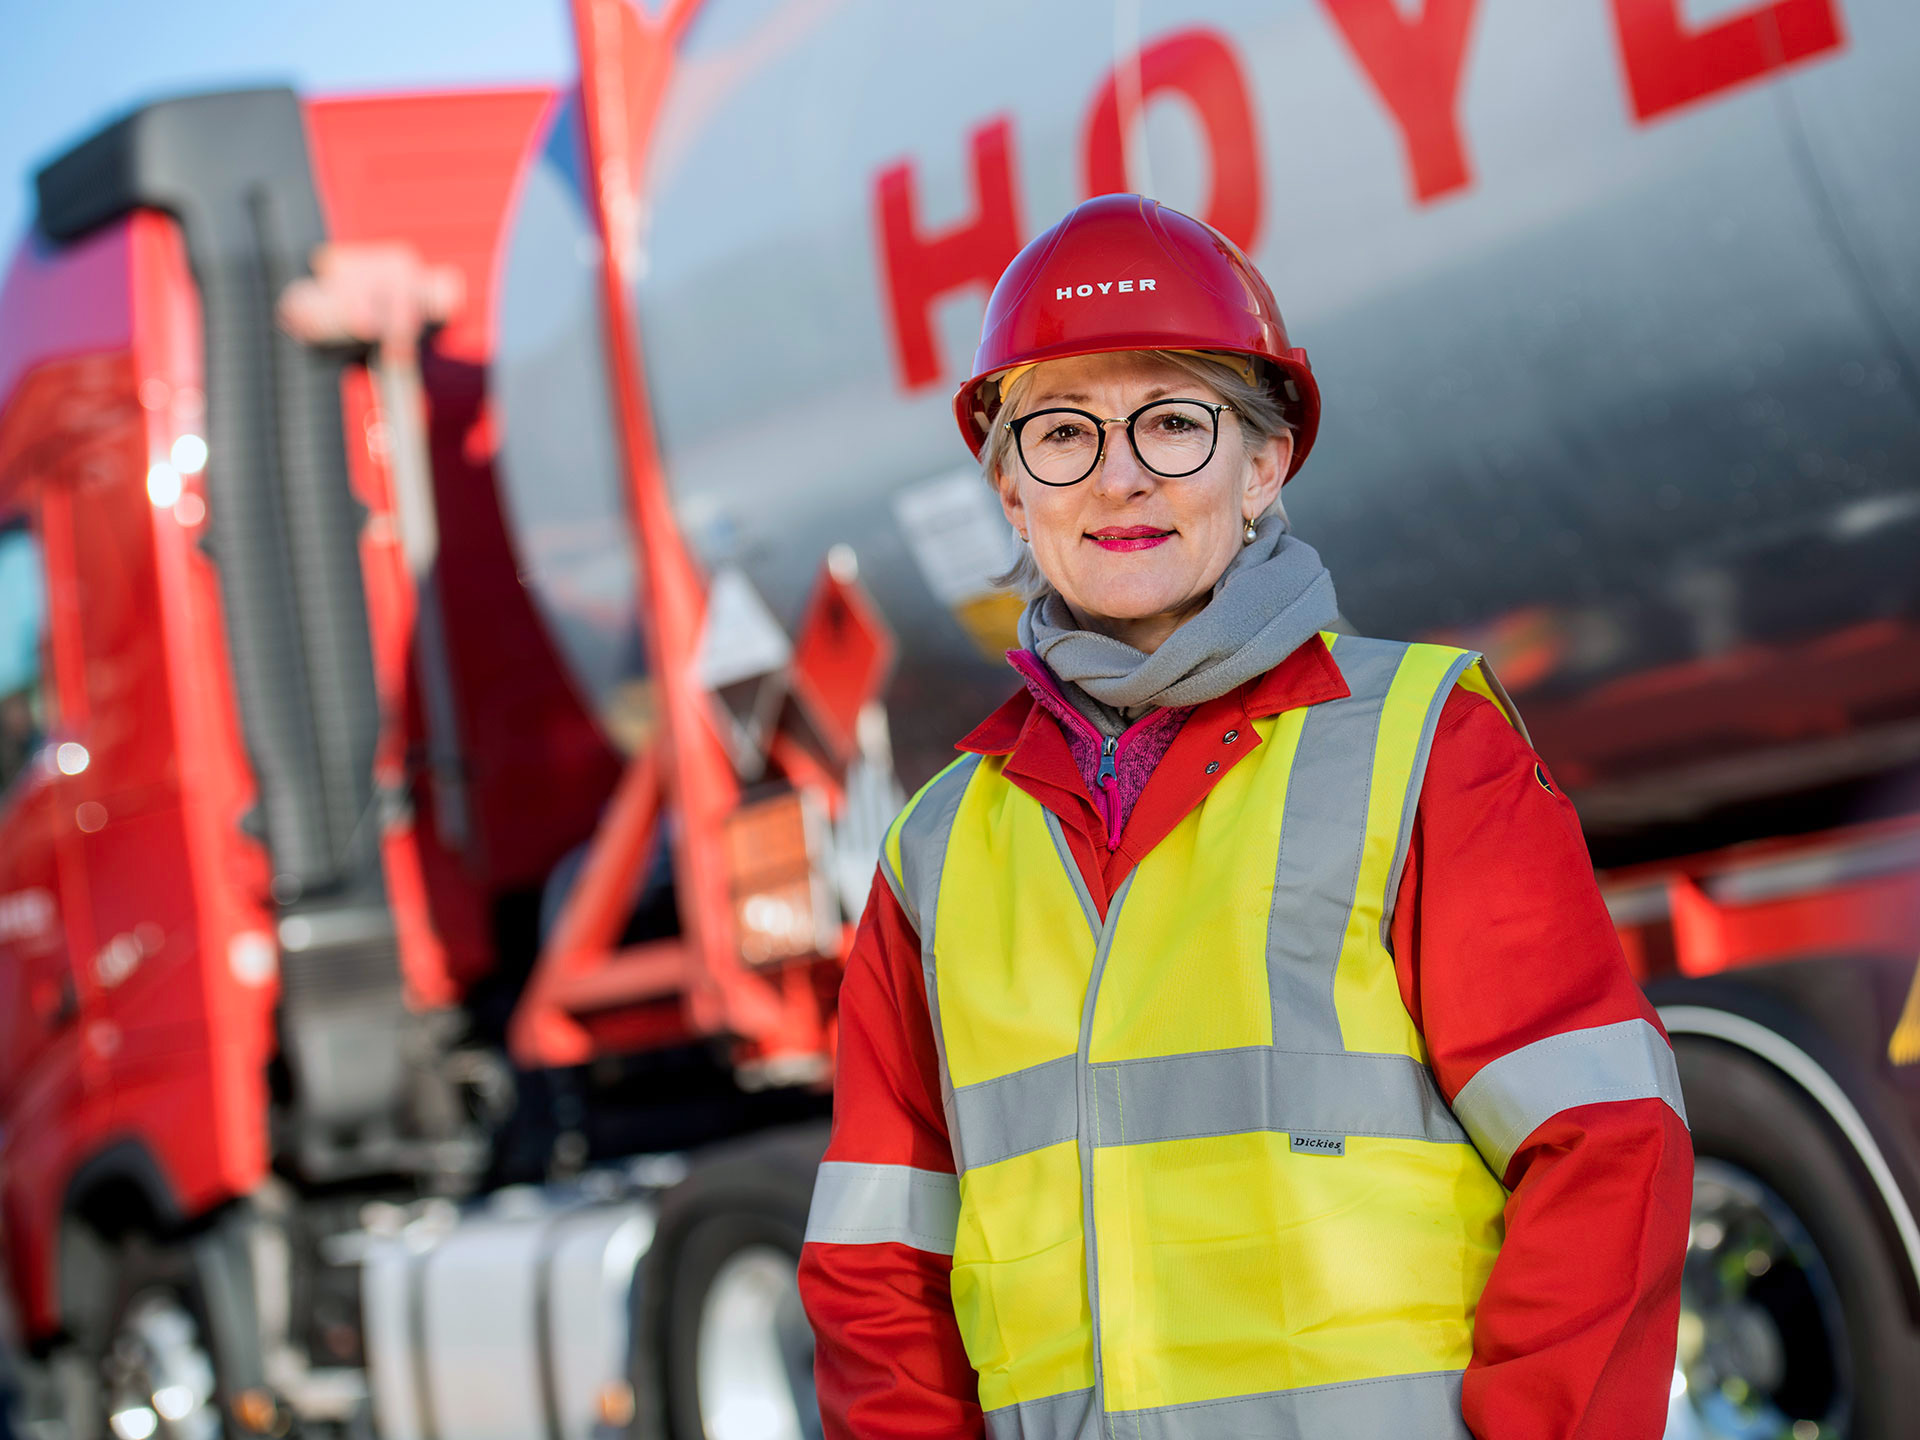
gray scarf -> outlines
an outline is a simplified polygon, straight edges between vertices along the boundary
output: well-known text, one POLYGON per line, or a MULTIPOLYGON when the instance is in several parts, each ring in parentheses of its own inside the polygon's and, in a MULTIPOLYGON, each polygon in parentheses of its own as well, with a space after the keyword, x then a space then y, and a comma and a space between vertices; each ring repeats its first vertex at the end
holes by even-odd
POLYGON ((1313 547, 1291 535, 1280 515, 1268 515, 1257 522, 1255 539, 1244 546, 1216 583, 1211 601, 1149 655, 1114 638, 1078 628, 1062 597, 1051 591, 1030 603, 1019 620, 1019 639, 1059 678, 1105 706, 1127 713, 1150 706, 1190 706, 1218 697, 1271 669, 1311 636, 1337 621, 1337 606, 1331 577, 1313 547))

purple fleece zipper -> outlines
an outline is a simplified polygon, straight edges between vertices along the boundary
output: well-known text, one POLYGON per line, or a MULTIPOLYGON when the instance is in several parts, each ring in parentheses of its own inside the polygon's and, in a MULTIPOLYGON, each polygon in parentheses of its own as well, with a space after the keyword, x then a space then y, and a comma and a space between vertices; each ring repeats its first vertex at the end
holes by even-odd
POLYGON ((1118 785, 1118 762, 1122 750, 1157 720, 1162 720, 1161 712, 1153 712, 1131 725, 1117 737, 1106 736, 1066 698, 1053 676, 1031 651, 1015 650, 1007 652, 1008 661, 1041 698, 1052 700, 1046 709, 1065 725, 1076 730, 1083 740, 1091 743, 1099 755, 1098 767, 1091 783, 1095 805, 1105 824, 1109 852, 1117 848, 1125 809, 1118 785))

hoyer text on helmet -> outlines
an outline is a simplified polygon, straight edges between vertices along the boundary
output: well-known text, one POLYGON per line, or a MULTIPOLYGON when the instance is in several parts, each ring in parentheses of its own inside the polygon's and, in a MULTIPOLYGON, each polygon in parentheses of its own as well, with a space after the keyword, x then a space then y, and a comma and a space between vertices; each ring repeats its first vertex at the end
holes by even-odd
POLYGON ((1059 300, 1090 296, 1097 290, 1104 295, 1116 290, 1121 293, 1133 292, 1136 288, 1140 291, 1155 291, 1156 279, 1144 278, 1137 281, 1123 280, 1116 282, 1099 282, 1074 286, 1056 287, 1055 298, 1059 300))

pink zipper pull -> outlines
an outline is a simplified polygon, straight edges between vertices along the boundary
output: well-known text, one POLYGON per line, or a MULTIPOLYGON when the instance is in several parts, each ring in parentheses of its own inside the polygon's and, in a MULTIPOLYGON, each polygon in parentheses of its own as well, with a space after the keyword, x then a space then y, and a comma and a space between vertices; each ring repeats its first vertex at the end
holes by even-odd
POLYGON ((1116 848, 1119 838, 1116 753, 1118 742, 1116 737, 1106 736, 1103 742, 1100 764, 1096 780, 1107 824, 1109 850, 1116 848))

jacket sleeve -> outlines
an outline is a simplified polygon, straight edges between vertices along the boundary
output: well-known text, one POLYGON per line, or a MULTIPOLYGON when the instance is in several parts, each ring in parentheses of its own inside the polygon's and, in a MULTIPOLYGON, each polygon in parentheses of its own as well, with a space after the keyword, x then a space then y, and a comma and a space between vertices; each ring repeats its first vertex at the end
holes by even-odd
POLYGON ((1657 1440, 1663 1431, 1672 1372, 1691 1195, 1692 1150, 1667 1037, 1629 973, 1595 881, 1575 812, 1531 749, 1486 699, 1457 690, 1442 713, 1422 791, 1392 928, 1402 995, 1425 1036, 1435 1077, 1478 1148, 1509 1189, 1505 1241, 1478 1307, 1463 1415, 1479 1440, 1657 1440))
POLYGON ((950 1269, 958 1207, 958 1186, 941 1100, 937 1057, 921 979, 919 939, 889 885, 877 875, 846 968, 839 1003, 839 1041, 832 1135, 816 1187, 800 1268, 800 1292, 816 1337, 816 1382, 826 1440, 896 1440, 983 1435, 976 1376, 962 1347, 950 1297, 950 1269))

